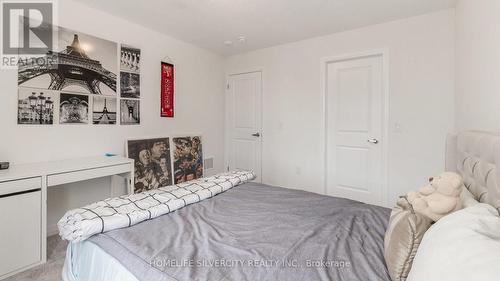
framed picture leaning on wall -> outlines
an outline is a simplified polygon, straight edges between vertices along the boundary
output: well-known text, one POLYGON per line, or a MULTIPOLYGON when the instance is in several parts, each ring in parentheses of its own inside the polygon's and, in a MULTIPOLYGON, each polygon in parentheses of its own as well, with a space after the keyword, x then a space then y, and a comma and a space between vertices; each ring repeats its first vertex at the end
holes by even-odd
POLYGON ((204 168, 201 137, 199 136, 188 136, 184 137, 173 137, 173 156, 174 178, 174 183, 176 184, 200 178, 202 178, 204 173, 204 168))
POLYGON ((155 189, 166 186, 172 185, 172 174, 171 163, 170 144, 168 136, 163 138, 135 139, 127 139, 126 148, 127 157, 135 160, 135 172, 134 193, 138 193, 149 190, 155 189))

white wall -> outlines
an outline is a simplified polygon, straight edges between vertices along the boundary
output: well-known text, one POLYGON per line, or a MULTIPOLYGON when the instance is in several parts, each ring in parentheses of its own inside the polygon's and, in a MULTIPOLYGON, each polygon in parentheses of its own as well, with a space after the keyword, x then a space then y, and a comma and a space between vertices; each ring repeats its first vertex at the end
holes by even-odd
MULTIPOLYGON (((35 126, 17 125, 17 71, 0 70, 0 93, 2 97, 0 104, 0 160, 16 163, 42 161, 87 156, 102 155, 106 152, 123 154, 125 139, 132 137, 177 135, 197 133, 203 135, 204 155, 215 157, 215 171, 221 171, 223 166, 224 104, 224 79, 222 57, 194 46, 171 38, 108 14, 92 9, 73 1, 59 1, 59 25, 120 43, 124 43, 141 48, 142 52, 141 87, 141 126, 65 126, 61 125, 45 126, 35 126), (160 118, 160 62, 167 54, 176 64, 176 89, 175 97, 176 115, 175 119, 160 118)), ((65 210, 109 196, 109 190, 103 186, 110 180, 106 179, 82 185, 75 185, 69 190, 54 190, 49 193, 49 224, 55 222, 65 210)))
POLYGON ((322 94, 320 90, 320 58, 383 48, 389 49, 390 63, 390 79, 389 186, 388 198, 391 206, 397 196, 425 184, 428 177, 444 170, 444 145, 446 133, 454 130, 454 9, 416 17, 269 48, 230 57, 225 62, 226 74, 263 68, 264 98, 263 181, 270 184, 303 189, 323 194, 323 158, 321 154, 322 94), (393 130, 395 123, 401 123, 401 133, 393 130))
POLYGON ((500 132, 500 12, 500 0, 461 0, 457 2, 456 13, 456 97, 457 104, 456 117, 457 130, 471 129, 493 131, 500 132))
MULTIPOLYGON (((445 133, 453 129, 454 107, 454 10, 449 10, 431 14, 265 49, 227 58, 225 62, 225 72, 230 73, 260 68, 264 69, 264 124, 263 179, 266 183, 323 193, 321 122, 320 58, 388 47, 390 54, 390 125, 401 123, 402 133, 390 132, 389 171, 389 197, 392 201, 397 196, 424 183, 428 177, 443 170, 445 133)), ((42 161, 103 154, 107 152, 124 154, 124 139, 131 137, 173 135, 200 133, 204 136, 204 155, 215 157, 215 171, 223 171, 224 119, 224 71, 223 58, 204 50, 70 0, 59 1, 59 25, 121 43, 125 43, 142 48, 142 109, 140 126, 21 126, 16 124, 17 98, 16 71, 0 70, 0 82, 3 98, 0 104, 0 129, 2 136, 0 143, 0 160, 16 163, 42 161), (159 117, 159 94, 160 90, 159 61, 168 54, 176 64, 176 118, 172 120, 159 117)), ((49 225, 55 223, 64 211, 108 196, 109 178, 83 184, 77 184, 49 191, 49 225)))

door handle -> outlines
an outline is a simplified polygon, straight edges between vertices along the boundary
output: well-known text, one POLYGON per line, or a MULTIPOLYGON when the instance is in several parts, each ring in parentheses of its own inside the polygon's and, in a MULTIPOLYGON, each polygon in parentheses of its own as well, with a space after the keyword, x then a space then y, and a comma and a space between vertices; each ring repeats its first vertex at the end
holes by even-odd
POLYGON ((378 140, 374 138, 371 138, 366 141, 373 144, 377 144, 379 141, 378 140))
POLYGON ((255 137, 260 137, 260 133, 258 132, 251 135, 255 137))

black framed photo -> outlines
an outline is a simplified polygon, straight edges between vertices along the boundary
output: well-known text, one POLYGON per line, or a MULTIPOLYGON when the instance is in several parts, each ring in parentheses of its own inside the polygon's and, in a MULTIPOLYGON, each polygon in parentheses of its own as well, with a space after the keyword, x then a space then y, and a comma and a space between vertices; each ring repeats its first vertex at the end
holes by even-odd
POLYGON ((155 189, 166 186, 172 185, 172 179, 171 158, 169 137, 165 138, 135 139, 127 139, 126 151, 127 149, 127 157, 135 160, 135 172, 134 193, 138 193, 149 190, 155 189))

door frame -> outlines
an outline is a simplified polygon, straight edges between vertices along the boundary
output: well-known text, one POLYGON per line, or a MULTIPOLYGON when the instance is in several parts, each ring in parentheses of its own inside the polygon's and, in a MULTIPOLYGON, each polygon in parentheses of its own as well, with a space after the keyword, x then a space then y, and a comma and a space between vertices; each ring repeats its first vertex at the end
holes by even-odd
POLYGON ((231 76, 238 75, 253 73, 261 73, 261 91, 260 106, 261 110, 260 115, 260 124, 259 124, 261 132, 260 141, 261 141, 260 158, 261 163, 259 172, 260 178, 255 180, 263 184, 264 173, 263 164, 263 155, 265 135, 263 123, 264 117, 264 67, 257 67, 255 68, 251 68, 238 71, 230 71, 226 72, 225 78, 226 78, 224 86, 225 96, 225 111, 224 123, 225 121, 224 130, 225 128, 224 139, 225 143, 224 148, 224 171, 226 171, 229 166, 229 145, 230 141, 229 132, 230 127, 229 124, 229 100, 230 102, 229 96, 230 92, 228 88, 229 83, 229 79, 231 76))
POLYGON ((388 169, 389 147, 389 62, 389 49, 385 48, 379 49, 366 51, 355 53, 350 53, 337 56, 325 57, 320 59, 320 85, 322 101, 321 134, 320 134, 323 144, 321 147, 321 151, 323 156, 323 183, 324 195, 328 194, 327 189, 328 188, 327 183, 327 165, 328 160, 327 153, 327 102, 328 90, 326 85, 327 81, 327 70, 328 64, 338 62, 377 56, 382 56, 382 88, 383 107, 382 126, 382 133, 383 139, 381 143, 382 147, 382 155, 381 164, 383 171, 382 170, 381 189, 381 196, 382 202, 380 202, 384 207, 389 207, 388 201, 388 169))

